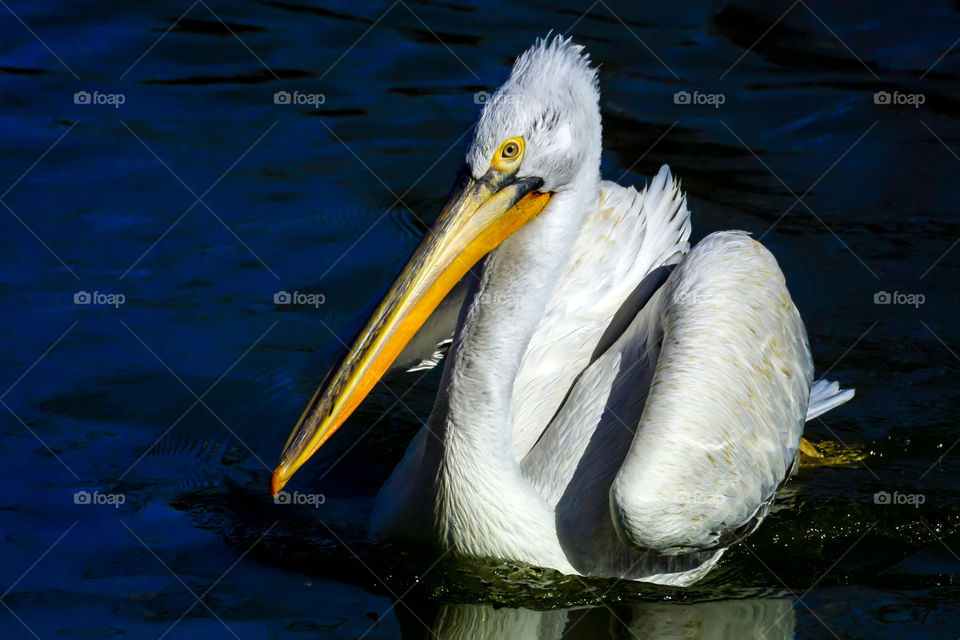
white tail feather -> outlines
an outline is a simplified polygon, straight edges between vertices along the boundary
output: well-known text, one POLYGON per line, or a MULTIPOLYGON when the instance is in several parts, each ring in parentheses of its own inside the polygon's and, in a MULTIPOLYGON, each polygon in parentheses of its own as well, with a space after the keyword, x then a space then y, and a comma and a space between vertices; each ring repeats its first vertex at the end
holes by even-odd
POLYGON ((855 389, 847 389, 841 390, 838 382, 821 379, 814 382, 810 390, 810 395, 806 420, 809 421, 847 402, 855 396, 855 389))

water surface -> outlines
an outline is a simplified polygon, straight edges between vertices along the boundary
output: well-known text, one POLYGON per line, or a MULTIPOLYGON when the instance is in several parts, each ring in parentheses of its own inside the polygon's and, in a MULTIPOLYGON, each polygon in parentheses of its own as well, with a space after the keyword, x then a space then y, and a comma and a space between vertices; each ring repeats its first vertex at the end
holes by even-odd
POLYGON ((824 638, 955 638, 960 617, 957 582, 960 565, 958 377, 958 203, 957 49, 960 21, 956 3, 820 2, 556 3, 411 1, 365 4, 270 0, 232 3, 7 3, 0 11, 0 128, 2 360, 2 441, 0 620, 4 637, 473 638, 824 638), (295 489, 324 495, 323 505, 275 505, 267 494, 269 470, 314 387, 419 241, 448 190, 484 94, 503 82, 514 56, 550 30, 574 35, 601 67, 605 176, 638 186, 667 162, 688 191, 696 240, 717 229, 748 229, 776 254, 807 325, 818 370, 858 389, 855 402, 809 425, 808 437, 869 454, 859 465, 805 470, 789 483, 769 520, 700 585, 685 591, 606 581, 564 579, 528 569, 465 563, 367 541, 365 523, 375 492, 430 409, 438 373, 389 378, 297 477, 295 489), (313 294, 322 306, 274 304, 278 291, 313 294), (104 296, 123 294, 123 304, 74 304, 79 291, 104 296), (676 92, 724 97, 722 103, 678 104, 676 92), (874 304, 880 292, 913 295, 913 304, 874 304), (916 497, 911 504, 876 504, 877 492, 916 497), (301 104, 276 104, 274 94, 308 95, 301 104))

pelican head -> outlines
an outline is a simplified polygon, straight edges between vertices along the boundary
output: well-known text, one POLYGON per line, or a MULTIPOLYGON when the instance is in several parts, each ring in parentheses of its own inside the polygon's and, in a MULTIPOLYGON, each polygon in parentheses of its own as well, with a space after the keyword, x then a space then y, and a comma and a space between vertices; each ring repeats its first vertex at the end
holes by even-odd
POLYGON ((558 36, 550 41, 542 40, 518 58, 507 81, 491 96, 478 121, 475 136, 467 154, 467 163, 473 176, 480 177, 486 171, 495 152, 504 141, 516 137, 521 138, 526 147, 526 152, 518 172, 521 177, 536 177, 543 180, 542 191, 557 192, 571 188, 580 176, 598 179, 601 147, 601 122, 599 106, 599 91, 596 73, 582 47, 558 36))
POLYGON ((434 225, 338 366, 330 374, 310 401, 287 442, 271 481, 271 491, 275 494, 353 412, 443 298, 472 266, 524 225, 542 213, 551 201, 564 197, 586 181, 595 183, 599 178, 601 124, 596 74, 582 48, 566 39, 559 37, 540 41, 517 60, 507 82, 493 94, 483 110, 466 157, 466 164, 434 225))

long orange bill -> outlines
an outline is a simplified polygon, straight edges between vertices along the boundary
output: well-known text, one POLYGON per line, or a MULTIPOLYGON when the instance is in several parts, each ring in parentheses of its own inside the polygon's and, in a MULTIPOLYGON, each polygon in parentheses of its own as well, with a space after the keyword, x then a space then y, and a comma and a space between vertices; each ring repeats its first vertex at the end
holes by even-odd
POLYGON ((315 393, 289 438, 271 480, 271 493, 277 494, 294 474, 347 419, 372 389, 413 336, 450 290, 473 265, 544 209, 552 194, 535 192, 543 183, 539 178, 516 179, 515 172, 491 168, 481 179, 464 177, 456 186, 433 228, 418 248, 339 365, 315 393))

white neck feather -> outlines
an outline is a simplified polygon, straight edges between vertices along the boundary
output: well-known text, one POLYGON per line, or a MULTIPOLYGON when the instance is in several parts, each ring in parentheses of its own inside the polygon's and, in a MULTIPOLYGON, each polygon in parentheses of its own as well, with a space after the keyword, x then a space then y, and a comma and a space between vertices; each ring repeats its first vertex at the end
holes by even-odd
MULTIPOLYGON (((428 426, 438 438, 428 437, 425 459, 438 461, 437 486, 439 535, 448 545, 465 554, 524 559, 523 540, 540 540, 540 554, 545 541, 557 538, 553 510, 521 475, 513 453, 511 405, 512 386, 529 341, 535 331, 581 225, 597 193, 597 179, 589 175, 553 197, 544 212, 513 235, 487 257, 471 303, 465 307, 458 332, 450 352, 439 396, 428 426)), ((555 561, 559 567, 567 562, 557 541, 555 561)))

